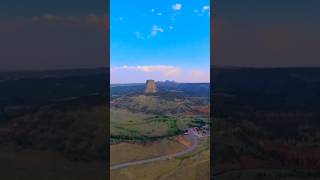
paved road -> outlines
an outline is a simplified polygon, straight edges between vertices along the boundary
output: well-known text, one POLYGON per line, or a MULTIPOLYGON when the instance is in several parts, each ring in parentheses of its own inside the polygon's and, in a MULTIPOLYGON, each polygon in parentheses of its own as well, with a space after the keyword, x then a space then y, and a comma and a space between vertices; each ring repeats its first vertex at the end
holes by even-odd
POLYGON ((186 138, 192 141, 192 146, 191 146, 185 150, 174 154, 166 155, 152 158, 148 159, 135 161, 123 163, 119 164, 111 165, 110 170, 120 169, 121 168, 125 168, 129 166, 135 165, 139 165, 149 163, 156 161, 166 160, 171 159, 176 157, 181 156, 190 152, 194 150, 198 145, 198 138, 192 133, 188 134, 190 135, 185 135, 186 138))

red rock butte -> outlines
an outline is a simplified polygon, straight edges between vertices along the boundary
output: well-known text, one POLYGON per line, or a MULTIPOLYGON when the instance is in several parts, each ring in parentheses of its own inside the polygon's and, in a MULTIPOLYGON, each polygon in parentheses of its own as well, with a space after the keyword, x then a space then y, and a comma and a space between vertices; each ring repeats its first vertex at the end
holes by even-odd
POLYGON ((146 86, 145 93, 156 93, 157 91, 157 89, 156 84, 154 80, 147 80, 146 82, 146 86))

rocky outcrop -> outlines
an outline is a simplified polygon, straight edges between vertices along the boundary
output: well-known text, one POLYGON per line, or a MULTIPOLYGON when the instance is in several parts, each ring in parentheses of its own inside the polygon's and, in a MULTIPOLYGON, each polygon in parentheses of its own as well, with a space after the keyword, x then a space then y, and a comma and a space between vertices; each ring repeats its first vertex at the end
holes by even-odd
POLYGON ((157 91, 157 89, 156 84, 154 80, 147 80, 146 82, 146 86, 145 93, 156 93, 157 91))

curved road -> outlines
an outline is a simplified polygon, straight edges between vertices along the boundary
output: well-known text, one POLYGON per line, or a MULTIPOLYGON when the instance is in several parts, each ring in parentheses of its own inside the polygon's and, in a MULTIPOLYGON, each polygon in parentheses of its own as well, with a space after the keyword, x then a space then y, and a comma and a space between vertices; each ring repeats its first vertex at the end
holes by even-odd
POLYGON ((192 141, 192 146, 191 146, 185 150, 174 154, 166 155, 152 158, 148 159, 135 161, 118 164, 112 165, 110 166, 110 170, 120 169, 121 168, 125 168, 129 166, 138 165, 149 163, 156 161, 166 160, 171 159, 176 157, 181 156, 190 152, 194 150, 198 145, 198 140, 196 136, 192 133, 188 133, 190 134, 185 136, 185 137, 192 141))

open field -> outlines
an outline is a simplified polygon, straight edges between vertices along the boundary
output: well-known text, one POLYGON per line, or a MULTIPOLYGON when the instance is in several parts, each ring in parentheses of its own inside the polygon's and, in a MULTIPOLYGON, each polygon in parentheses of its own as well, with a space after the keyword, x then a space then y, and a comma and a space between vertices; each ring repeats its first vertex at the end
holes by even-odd
POLYGON ((126 162, 140 160, 164 155, 171 154, 182 151, 187 148, 185 146, 174 140, 163 139, 158 141, 150 142, 144 144, 136 143, 135 144, 131 143, 123 143, 112 145, 111 144, 110 151, 111 158, 110 161, 111 165, 126 162))
POLYGON ((141 113, 135 113, 125 110, 112 108, 110 111, 111 131, 111 135, 115 135, 130 136, 134 137, 137 136, 143 136, 147 135, 152 136, 163 136, 167 134, 168 128, 167 122, 163 121, 153 121, 148 119, 152 117, 152 115, 141 113))
POLYGON ((207 139, 205 140, 200 140, 198 148, 194 151, 181 157, 163 161, 158 161, 148 164, 133 166, 127 168, 119 169, 111 171, 111 179, 131 180, 136 179, 148 180, 152 179, 165 180, 163 179, 182 180, 189 180, 202 179, 204 180, 209 179, 210 172, 210 168, 209 163, 210 159, 209 140, 207 139))
POLYGON ((115 108, 111 108, 110 112, 111 130, 111 135, 118 138, 122 137, 127 138, 131 140, 138 140, 142 138, 151 137, 163 137, 170 136, 181 133, 182 130, 186 129, 190 125, 196 126, 200 123, 206 122, 210 119, 199 116, 189 116, 173 117, 161 116, 143 113, 132 112, 127 110, 115 108))

